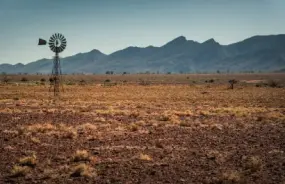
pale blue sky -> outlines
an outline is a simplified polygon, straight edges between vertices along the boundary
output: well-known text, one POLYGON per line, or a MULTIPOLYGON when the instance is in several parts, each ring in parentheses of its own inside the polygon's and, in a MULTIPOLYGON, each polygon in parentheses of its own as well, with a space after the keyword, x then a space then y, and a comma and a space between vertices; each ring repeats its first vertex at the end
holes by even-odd
POLYGON ((93 49, 97 49, 104 53, 109 54, 117 50, 130 46, 136 46, 145 47, 149 45, 160 46, 173 39, 181 35, 186 36, 188 40, 193 40, 202 42, 212 37, 221 44, 227 44, 243 40, 254 35, 285 34, 285 0, 0 0, 0 63, 28 63, 43 58, 52 58, 53 54, 47 46, 37 46, 37 42, 39 37, 43 38, 48 40, 53 33, 58 32, 65 34, 68 44, 66 49, 61 55, 62 57, 73 55, 79 52, 87 52, 93 49))

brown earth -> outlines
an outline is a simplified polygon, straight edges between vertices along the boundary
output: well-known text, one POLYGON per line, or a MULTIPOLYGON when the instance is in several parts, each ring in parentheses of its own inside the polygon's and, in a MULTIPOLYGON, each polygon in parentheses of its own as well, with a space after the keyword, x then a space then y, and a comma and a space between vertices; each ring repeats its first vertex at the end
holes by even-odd
POLYGON ((48 91, 48 86, 22 86, 4 85, 0 86, 0 139, 1 143, 0 152, 0 183, 285 183, 285 88, 278 88, 247 86, 237 85, 236 89, 230 91, 226 85, 214 84, 206 85, 152 85, 148 86, 132 85, 120 85, 107 87, 95 85, 77 86, 65 86, 65 91, 59 100, 55 103, 48 91), (24 162, 25 158, 34 159, 34 164, 24 162), (23 171, 15 170, 15 166, 19 167, 23 171))

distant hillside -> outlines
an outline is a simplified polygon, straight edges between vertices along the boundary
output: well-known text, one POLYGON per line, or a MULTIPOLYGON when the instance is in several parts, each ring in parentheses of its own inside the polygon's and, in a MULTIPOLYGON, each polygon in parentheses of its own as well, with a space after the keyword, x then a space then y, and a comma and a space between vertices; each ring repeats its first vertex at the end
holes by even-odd
MULTIPOLYGON (((182 36, 171 41, 160 47, 149 46, 145 48, 135 47, 129 47, 115 52, 109 55, 106 55, 95 49, 87 53, 80 53, 70 57, 62 58, 62 71, 65 73, 104 73, 107 71, 113 71, 117 73, 127 72, 131 73, 146 72, 158 72, 162 73, 169 72, 175 73, 184 72, 216 72, 217 70, 234 72, 243 71, 278 71, 285 68, 285 35, 271 35, 267 36, 255 36, 234 44, 226 45, 221 45, 213 39, 210 39, 205 42, 201 43, 189 40, 182 36)), ((0 72, 13 73, 50 73, 52 66, 51 60, 46 59, 42 59, 37 61, 29 63, 25 65, 21 64, 12 65, 8 64, 0 64, 0 72)))

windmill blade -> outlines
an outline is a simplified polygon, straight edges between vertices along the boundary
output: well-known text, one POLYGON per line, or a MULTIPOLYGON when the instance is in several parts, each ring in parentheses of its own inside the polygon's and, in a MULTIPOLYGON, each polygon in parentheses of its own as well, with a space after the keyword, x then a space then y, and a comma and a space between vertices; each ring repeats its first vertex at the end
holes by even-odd
POLYGON ((59 48, 63 51, 65 48, 66 47, 62 46, 59 48))
POLYGON ((53 39, 56 39, 56 35, 54 33, 52 36, 53 39))
POLYGON ((55 47, 50 47, 50 48, 53 52, 55 49, 55 47))
POLYGON ((55 40, 52 36, 49 41, 52 42, 55 40))

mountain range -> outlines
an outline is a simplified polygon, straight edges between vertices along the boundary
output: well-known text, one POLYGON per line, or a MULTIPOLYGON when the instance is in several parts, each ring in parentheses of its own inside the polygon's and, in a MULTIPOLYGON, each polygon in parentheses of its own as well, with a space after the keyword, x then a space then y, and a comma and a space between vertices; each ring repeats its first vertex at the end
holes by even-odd
MULTIPOLYGON (((168 72, 177 73, 209 72, 224 71, 236 72, 245 71, 262 71, 266 72, 277 71, 284 71, 285 67, 285 34, 278 35, 256 36, 228 45, 221 45, 212 38, 202 43, 186 39, 184 36, 180 36, 160 47, 149 46, 144 48, 138 47, 128 47, 122 50, 117 51, 111 54, 107 55, 95 49, 86 53, 81 53, 61 59, 62 73, 104 73, 107 71, 114 71, 114 73, 124 73, 157 72, 164 73, 168 72)), ((15 65, 7 64, 0 64, 0 72, 11 73, 50 73, 52 69, 52 59, 42 59, 37 61, 29 63, 25 65, 20 63, 15 65)))

